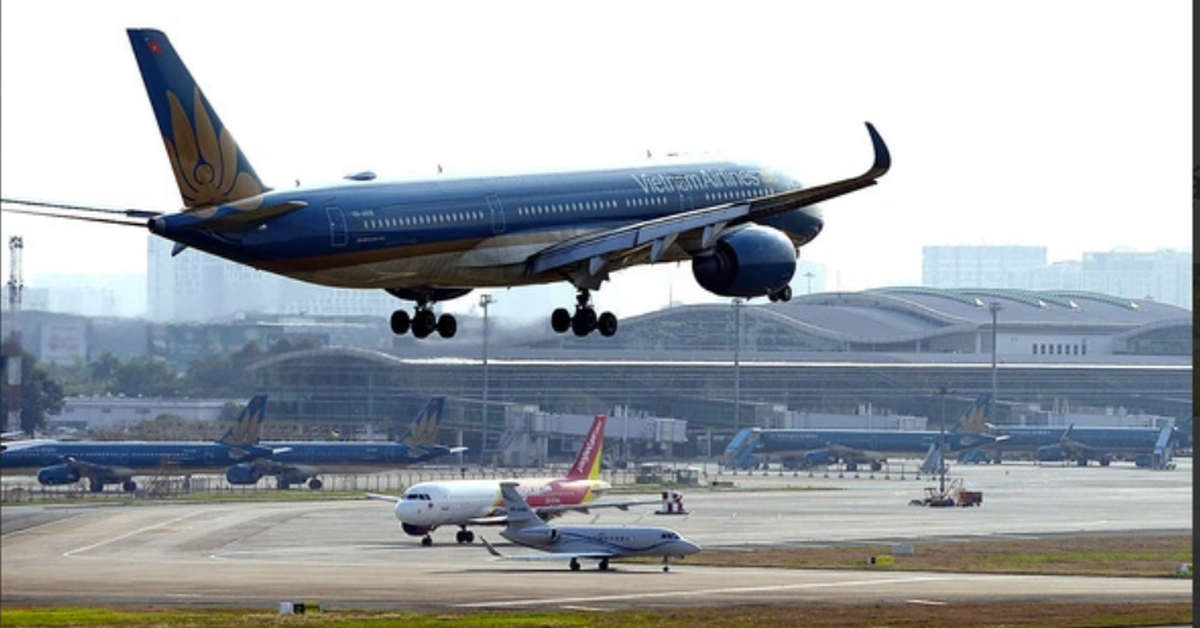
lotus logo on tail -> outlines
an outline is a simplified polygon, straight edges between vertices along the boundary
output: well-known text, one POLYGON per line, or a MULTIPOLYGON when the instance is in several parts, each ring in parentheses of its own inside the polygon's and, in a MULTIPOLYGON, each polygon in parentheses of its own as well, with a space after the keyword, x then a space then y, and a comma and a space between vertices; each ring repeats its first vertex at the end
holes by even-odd
POLYGON ((403 442, 410 447, 419 447, 436 445, 438 441, 440 407, 436 405, 431 405, 426 412, 422 413, 414 422, 410 428, 410 432, 403 442))
MULTIPOLYGON (((190 208, 207 206, 254 197, 264 192, 263 187, 254 175, 239 171, 238 146, 226 128, 217 130, 210 119, 199 88, 195 87, 193 93, 195 123, 193 127, 183 106, 174 92, 167 91, 174 143, 170 137, 164 137, 164 142, 185 206, 190 208)), ((243 205, 242 209, 255 209, 243 205)))

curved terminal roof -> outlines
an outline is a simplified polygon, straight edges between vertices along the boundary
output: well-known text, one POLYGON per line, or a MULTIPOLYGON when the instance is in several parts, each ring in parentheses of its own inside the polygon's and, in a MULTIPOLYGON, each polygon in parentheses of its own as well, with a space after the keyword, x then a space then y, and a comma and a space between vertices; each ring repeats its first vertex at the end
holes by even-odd
MULTIPOLYGON (((988 289, 943 289, 919 287, 889 287, 856 292, 832 292, 798 296, 785 303, 766 303, 741 306, 743 333, 756 325, 769 342, 747 343, 758 350, 803 351, 844 351, 848 348, 903 351, 905 343, 922 343, 956 335, 973 334, 991 328, 994 306, 998 329, 1024 328, 1036 333, 1106 335, 1126 342, 1148 332, 1163 331, 1190 338, 1192 312, 1174 305, 1078 291, 1040 291, 988 289)), ((734 304, 682 305, 623 320, 614 338, 574 338, 571 334, 516 344, 529 348, 554 348, 636 349, 658 347, 680 351, 728 348, 734 335, 734 304)))

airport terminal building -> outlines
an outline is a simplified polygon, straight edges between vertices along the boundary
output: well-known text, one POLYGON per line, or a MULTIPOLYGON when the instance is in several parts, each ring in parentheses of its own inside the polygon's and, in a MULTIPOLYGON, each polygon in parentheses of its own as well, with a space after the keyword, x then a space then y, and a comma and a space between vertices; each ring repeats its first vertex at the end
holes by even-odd
POLYGON ((644 416, 684 421, 689 435, 683 454, 718 450, 738 428, 754 425, 775 426, 780 413, 834 413, 859 416, 954 417, 981 392, 996 392, 996 422, 1033 423, 1044 421, 1047 411, 1083 411, 1113 416, 1111 424, 1126 425, 1190 416, 1192 401, 1192 313, 1176 306, 1083 292, 904 288, 801 295, 786 303, 743 303, 678 306, 623 320, 615 337, 556 335, 547 325, 511 330, 493 321, 485 342, 481 320, 464 320, 454 339, 397 337, 389 349, 331 346, 283 354, 249 367, 259 389, 271 395, 271 420, 328 426, 351 431, 364 424, 399 426, 432 393, 447 395, 446 421, 463 431, 465 444, 477 449, 485 420, 489 427, 488 449, 498 449, 507 436, 501 426, 513 424, 512 414, 590 415, 620 408, 644 416))

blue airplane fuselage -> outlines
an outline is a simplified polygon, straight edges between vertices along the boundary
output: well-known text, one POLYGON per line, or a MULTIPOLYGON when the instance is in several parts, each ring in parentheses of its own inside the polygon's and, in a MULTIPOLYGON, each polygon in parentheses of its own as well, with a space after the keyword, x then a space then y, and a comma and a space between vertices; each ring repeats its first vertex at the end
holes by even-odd
POLYGON ((245 449, 211 442, 165 441, 46 441, 27 447, 9 447, 0 453, 0 469, 23 469, 44 467, 59 464, 70 458, 96 464, 142 469, 169 467, 193 469, 224 467, 244 460, 245 449))
MULTIPOLYGON (((150 231, 178 242, 264 270, 324 285, 353 288, 395 288, 409 286, 515 286, 547 282, 547 273, 531 272, 525 263, 531 254, 574 237, 707 207, 799 189, 801 184, 782 173, 756 165, 730 162, 685 163, 550 174, 441 179, 401 182, 348 181, 343 184, 270 191, 251 199, 150 219, 150 231), (214 231, 193 226, 225 216, 232 221, 276 207, 290 207, 261 227, 244 231, 214 231)), ((798 246, 816 237, 824 226, 818 207, 806 207, 756 221, 781 231, 798 246)), ((659 262, 691 259, 681 248, 669 249, 659 262)), ((636 258, 610 260, 609 271, 633 264, 636 258)))

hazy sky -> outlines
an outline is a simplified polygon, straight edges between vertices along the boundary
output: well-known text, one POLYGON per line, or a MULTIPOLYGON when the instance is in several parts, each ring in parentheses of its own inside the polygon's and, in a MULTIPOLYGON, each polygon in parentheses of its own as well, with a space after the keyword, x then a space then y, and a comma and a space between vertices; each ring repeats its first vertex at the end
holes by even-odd
MULTIPOLYGON (((935 2, 931 1, 655 2, 208 2, 4 0, 0 7, 0 178, 3 195, 105 206, 176 210, 181 204, 126 35, 126 27, 156 27, 166 32, 264 182, 277 187, 326 180, 369 168, 383 177, 432 176, 440 163, 448 172, 539 170, 638 160, 649 150, 750 156, 784 167, 809 186, 859 174, 871 164, 871 148, 862 122, 873 121, 890 147, 894 166, 878 185, 823 204, 827 221, 824 233, 802 251, 802 258, 827 267, 827 290, 919 283, 922 245, 1047 245, 1050 261, 1079 259, 1083 251, 1191 249, 1192 215, 1187 184, 1192 131, 1192 3, 1185 1, 935 2)), ((8 237, 23 235, 25 284, 43 274, 145 272, 147 233, 141 230, 3 214, 3 275, 8 280, 8 237)), ((687 265, 617 272, 596 296, 598 306, 624 314, 644 310, 633 302, 716 299, 695 285, 687 265)))

